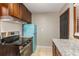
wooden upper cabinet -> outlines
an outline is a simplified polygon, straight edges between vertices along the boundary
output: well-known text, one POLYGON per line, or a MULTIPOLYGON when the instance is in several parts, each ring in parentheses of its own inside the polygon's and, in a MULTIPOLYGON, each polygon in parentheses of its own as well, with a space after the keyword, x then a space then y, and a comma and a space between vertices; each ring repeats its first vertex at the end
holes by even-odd
POLYGON ((24 21, 28 21, 26 20, 27 18, 27 14, 26 16, 27 13, 25 8, 23 4, 21 4, 22 12, 23 17, 22 15, 23 22, 24 21))
POLYGON ((28 11, 28 22, 31 23, 31 15, 32 15, 30 11, 28 11))
POLYGON ((9 15, 13 16, 14 14, 14 12, 13 3, 10 3, 9 5, 8 3, 9 15))
POLYGON ((30 19, 31 15, 31 13, 23 4, 19 3, 21 4, 17 4, 17 3, 13 5, 13 9, 14 7, 13 11, 11 10, 13 13, 11 15, 21 19, 23 21, 28 22, 26 23, 31 23, 31 17, 30 19))
POLYGON ((8 4, 7 3, 3 4, 5 3, 0 3, 0 16, 8 16, 8 4))
POLYGON ((0 4, 0 16, 12 16, 17 18, 22 21, 24 21, 28 23, 31 23, 31 12, 21 3, 7 3, 9 4, 2 3, 4 4, 0 4))
POLYGON ((23 22, 24 21, 28 23, 31 23, 31 12, 22 4, 21 3, 22 13, 23 17, 22 15, 23 22))
POLYGON ((23 17, 22 5, 20 2, 19 7, 19 13, 20 11, 19 16, 21 17, 18 17, 22 20, 23 20, 22 16, 23 17))
POLYGON ((28 13, 27 18, 27 22, 30 23, 31 23, 31 13, 28 9, 27 15, 28 13))
POLYGON ((8 5, 9 7, 9 15, 19 18, 20 16, 20 8, 19 4, 15 3, 12 3, 8 5))
POLYGON ((2 11, 1 6, 0 4, 0 17, 2 15, 2 11))

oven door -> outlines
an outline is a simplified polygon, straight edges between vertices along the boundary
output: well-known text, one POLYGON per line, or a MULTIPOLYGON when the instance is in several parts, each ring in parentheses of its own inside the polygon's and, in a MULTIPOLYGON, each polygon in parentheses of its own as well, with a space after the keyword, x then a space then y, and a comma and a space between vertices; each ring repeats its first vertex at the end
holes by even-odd
POLYGON ((24 47, 24 48, 20 50, 21 55, 24 56, 30 56, 32 53, 32 41, 30 42, 25 46, 24 47))

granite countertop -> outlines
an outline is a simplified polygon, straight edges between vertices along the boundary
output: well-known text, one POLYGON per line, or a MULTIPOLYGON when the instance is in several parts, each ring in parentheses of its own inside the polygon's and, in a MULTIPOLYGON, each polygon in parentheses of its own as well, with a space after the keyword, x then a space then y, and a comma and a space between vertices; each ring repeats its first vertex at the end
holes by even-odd
POLYGON ((62 56, 79 56, 79 42, 77 41, 76 41, 69 39, 52 39, 52 40, 55 44, 62 56))

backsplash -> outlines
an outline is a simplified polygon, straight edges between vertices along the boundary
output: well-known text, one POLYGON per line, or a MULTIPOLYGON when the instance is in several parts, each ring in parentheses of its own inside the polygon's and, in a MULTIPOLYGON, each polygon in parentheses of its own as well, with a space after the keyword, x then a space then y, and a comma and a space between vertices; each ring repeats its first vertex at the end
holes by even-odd
POLYGON ((20 35, 19 31, 14 31, 16 32, 1 32, 0 38, 2 38, 15 35, 20 35))
POLYGON ((15 33, 18 32, 19 32, 20 35, 22 35, 22 23, 19 22, 18 24, 16 21, 12 22, 8 21, 4 21, 0 22, 0 31, 1 33, 8 32, 13 32, 11 33, 12 35, 14 31, 15 33))

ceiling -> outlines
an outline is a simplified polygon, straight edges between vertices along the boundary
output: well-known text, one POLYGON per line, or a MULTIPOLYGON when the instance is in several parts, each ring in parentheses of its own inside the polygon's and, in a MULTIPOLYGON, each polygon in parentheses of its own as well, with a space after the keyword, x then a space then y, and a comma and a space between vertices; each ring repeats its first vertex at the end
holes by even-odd
POLYGON ((55 12, 59 12, 61 9, 66 3, 24 3, 25 6, 33 13, 48 13, 55 12))

